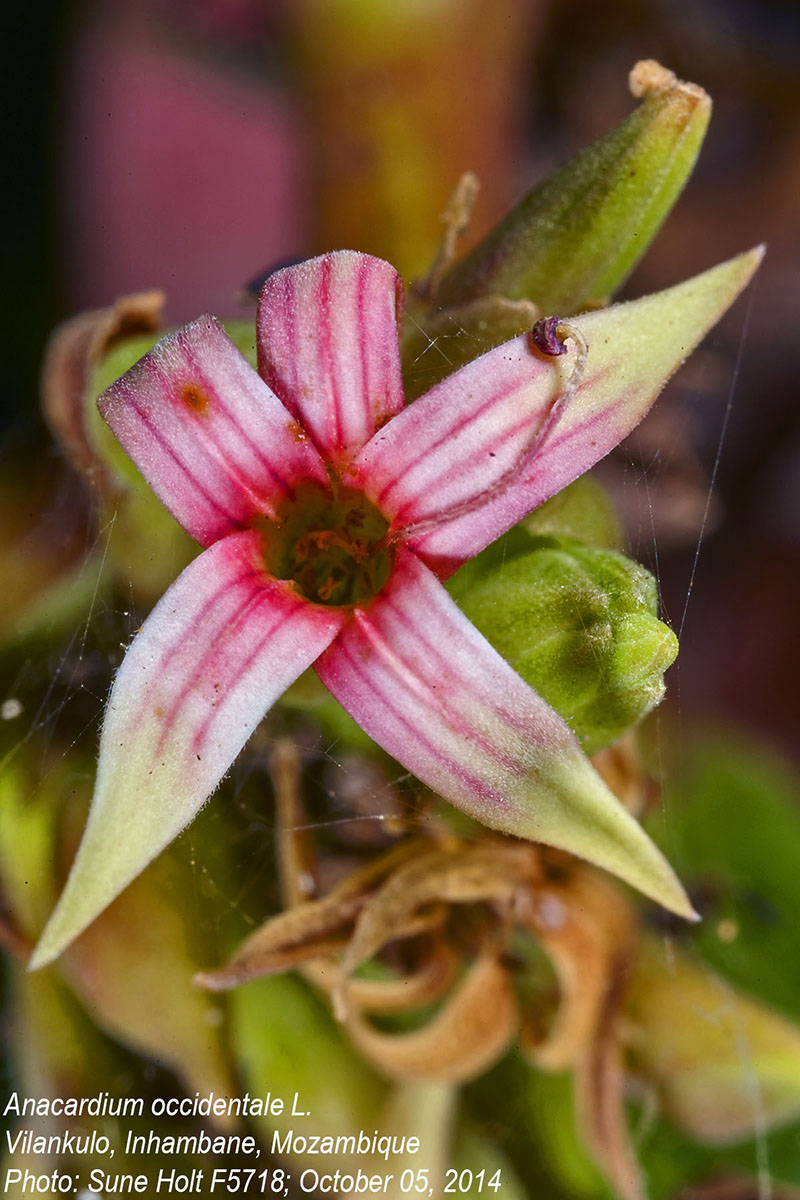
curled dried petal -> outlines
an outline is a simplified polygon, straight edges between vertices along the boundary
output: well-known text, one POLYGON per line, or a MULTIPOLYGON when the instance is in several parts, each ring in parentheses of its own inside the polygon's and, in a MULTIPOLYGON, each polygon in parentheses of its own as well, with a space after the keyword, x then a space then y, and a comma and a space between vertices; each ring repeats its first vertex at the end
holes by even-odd
POLYGON ((83 313, 63 323, 52 335, 45 354, 42 379, 43 412, 46 420, 74 465, 80 470, 91 474, 96 483, 103 468, 87 431, 85 416, 86 390, 91 370, 116 343, 129 337, 158 331, 163 323, 164 294, 159 291, 148 291, 120 298, 109 308, 83 313))
MULTIPOLYGON (((350 979, 347 988, 347 1006, 363 1013, 394 1013, 416 1009, 439 999, 455 979, 457 963, 455 953, 442 941, 435 943, 431 952, 418 969, 406 975, 386 980, 350 979)), ((305 965, 304 976, 322 990, 331 993, 338 987, 340 979, 338 968, 331 963, 313 962, 305 965)))
POLYGON ((457 850, 436 850, 413 860, 393 874, 386 883, 364 907, 358 919, 353 937, 343 958, 341 968, 343 980, 396 936, 395 930, 403 925, 411 914, 433 903, 473 903, 479 901, 489 901, 510 909, 521 891, 530 885, 538 872, 538 853, 532 846, 497 843, 462 847, 457 850))
POLYGON ((384 1073, 398 1080, 434 1080, 440 1082, 463 1082, 476 1076, 489 1067, 502 1053, 515 1033, 519 1018, 517 1004, 507 971, 495 954, 487 953, 479 958, 446 1004, 432 1020, 421 1029, 410 1033, 394 1035, 378 1032, 353 1010, 348 1018, 346 1028, 356 1047, 384 1073))
POLYGON ((624 1107, 625 1078, 619 1034, 619 1018, 627 967, 622 955, 609 978, 598 1023, 591 1044, 578 1063, 575 1082, 578 1119, 584 1143, 621 1200, 645 1200, 642 1177, 630 1139, 624 1107))
POLYGON ((524 1050, 539 1068, 556 1071, 579 1062, 595 1036, 609 983, 620 955, 627 952, 633 941, 633 914, 619 893, 605 878, 587 868, 576 867, 564 883, 551 882, 536 893, 526 922, 549 956, 557 973, 561 992, 561 1003, 552 1028, 545 1039, 537 1044, 528 1043, 524 1050))

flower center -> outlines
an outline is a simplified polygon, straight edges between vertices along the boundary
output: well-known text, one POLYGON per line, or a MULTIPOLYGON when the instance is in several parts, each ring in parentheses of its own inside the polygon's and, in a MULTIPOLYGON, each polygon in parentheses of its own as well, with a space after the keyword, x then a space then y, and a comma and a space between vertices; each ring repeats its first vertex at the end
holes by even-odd
POLYGON ((294 581, 303 595, 312 602, 329 606, 355 606, 369 601, 387 583, 393 564, 394 551, 384 543, 389 524, 379 511, 361 492, 341 486, 335 480, 332 492, 316 484, 302 484, 292 498, 279 507, 277 524, 269 523, 265 530, 265 557, 267 568, 275 577, 294 581))

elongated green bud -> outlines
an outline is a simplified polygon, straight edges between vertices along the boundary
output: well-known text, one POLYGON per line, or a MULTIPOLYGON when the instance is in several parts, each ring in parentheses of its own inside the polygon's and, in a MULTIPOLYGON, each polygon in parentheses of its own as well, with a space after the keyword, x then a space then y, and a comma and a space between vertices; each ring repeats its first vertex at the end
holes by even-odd
POLYGON ((467 258, 455 266, 444 279, 437 300, 441 307, 461 306, 487 295, 534 302, 543 313, 573 314, 601 303, 620 286, 648 247, 677 199, 694 166, 711 113, 711 100, 701 87, 677 80, 673 73, 649 60, 637 63, 630 75, 631 90, 643 103, 616 129, 572 159, 533 190, 467 258))
POLYGON ((511 665, 564 717, 590 755, 611 742, 653 708, 664 695, 663 673, 677 655, 677 640, 672 630, 658 619, 656 582, 646 569, 616 551, 594 548, 569 537, 529 536, 528 548, 509 560, 497 564, 457 594, 460 607, 511 665))

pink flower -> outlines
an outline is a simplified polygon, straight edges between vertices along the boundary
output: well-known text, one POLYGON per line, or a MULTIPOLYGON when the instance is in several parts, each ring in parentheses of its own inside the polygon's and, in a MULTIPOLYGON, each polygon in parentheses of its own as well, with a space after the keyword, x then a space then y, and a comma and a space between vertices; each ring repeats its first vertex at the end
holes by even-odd
POLYGON ((375 741, 430 787, 489 827, 565 848, 603 866, 686 917, 693 911, 669 865, 591 767, 565 722, 523 681, 464 617, 440 581, 609 451, 637 424, 665 380, 750 277, 759 256, 752 252, 665 293, 575 319, 585 348, 549 358, 522 335, 467 365, 405 408, 397 337, 403 287, 391 265, 366 255, 341 251, 275 273, 264 285, 257 310, 258 372, 254 371, 213 318, 205 316, 167 337, 100 397, 100 410, 130 457, 178 521, 205 549, 183 572, 152 612, 125 656, 107 706, 93 807, 71 877, 34 957, 36 967, 52 959, 189 822, 213 791, 269 707, 309 665, 375 741))

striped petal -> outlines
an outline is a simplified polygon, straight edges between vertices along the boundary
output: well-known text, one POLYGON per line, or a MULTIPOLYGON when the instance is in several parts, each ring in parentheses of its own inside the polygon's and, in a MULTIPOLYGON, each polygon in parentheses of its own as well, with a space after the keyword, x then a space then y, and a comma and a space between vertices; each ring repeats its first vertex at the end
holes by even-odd
POLYGON ((264 284, 259 300, 257 324, 259 373, 310 435, 324 457, 340 463, 357 452, 388 419, 401 410, 404 404, 398 342, 398 322, 402 309, 402 284, 395 269, 380 259, 350 251, 338 251, 274 273, 264 284))
POLYGON ((674 873, 649 838, 594 771, 565 723, 512 669, 466 619, 432 573, 415 555, 401 548, 390 585, 368 609, 356 610, 354 618, 314 666, 325 684, 371 736, 420 779, 482 823, 506 833, 558 846, 608 869, 675 912, 691 917, 692 909, 674 873))
POLYGON ((762 258, 759 248, 664 292, 573 319, 589 350, 581 376, 574 375, 578 353, 574 340, 566 343, 570 352, 553 358, 540 354, 526 334, 493 350, 450 376, 379 431, 361 452, 354 465, 361 485, 397 528, 407 529, 407 543, 443 578, 605 455, 638 424, 667 380, 744 287, 762 258), (560 395, 566 394, 566 403, 554 410, 560 395))
POLYGON ((125 450, 167 508, 193 537, 205 546, 234 531, 244 528, 255 515, 274 513, 276 505, 304 477, 327 481, 323 464, 301 428, 240 353, 215 319, 206 315, 165 338, 100 396, 100 411, 125 450))
POLYGON ((86 830, 65 890, 35 953, 32 965, 39 967, 52 959, 189 823, 211 794, 268 708, 330 642, 345 621, 340 611, 309 605, 284 582, 271 579, 264 571, 259 534, 245 531, 222 540, 192 562, 156 606, 127 653, 112 690, 103 728, 95 793, 86 830))

